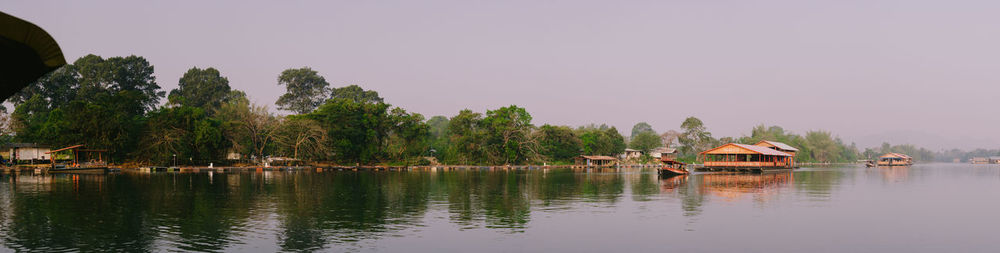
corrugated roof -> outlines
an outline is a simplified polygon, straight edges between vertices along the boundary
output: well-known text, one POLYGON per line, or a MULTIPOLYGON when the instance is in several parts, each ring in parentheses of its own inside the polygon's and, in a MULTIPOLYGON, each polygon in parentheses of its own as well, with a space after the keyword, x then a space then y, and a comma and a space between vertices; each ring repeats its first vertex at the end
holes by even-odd
POLYGON ((581 155, 582 158, 593 160, 617 160, 616 158, 608 156, 593 156, 581 155))
POLYGON ((772 145, 780 149, 784 150, 795 151, 795 152, 799 151, 798 149, 787 144, 780 142, 764 140, 761 141, 757 144, 763 143, 767 143, 772 145))
POLYGON ((51 146, 49 146, 44 144, 32 143, 10 143, 3 145, 3 148, 47 148, 51 146))
POLYGON ((767 147, 753 145, 733 143, 729 143, 718 147, 701 152, 701 155, 717 149, 730 145, 732 145, 758 153, 763 155, 784 156, 791 156, 790 154, 772 149, 767 147))
POLYGON ((898 153, 888 153, 881 156, 879 157, 891 157, 889 156, 904 158, 913 158, 909 156, 904 154, 898 153))

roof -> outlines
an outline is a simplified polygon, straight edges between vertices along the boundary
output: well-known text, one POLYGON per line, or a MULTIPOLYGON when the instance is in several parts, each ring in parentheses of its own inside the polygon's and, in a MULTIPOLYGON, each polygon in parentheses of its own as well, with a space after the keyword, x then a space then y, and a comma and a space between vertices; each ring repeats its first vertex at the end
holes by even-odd
POLYGON ((608 156, 602 156, 596 155, 598 156, 593 156, 581 155, 580 157, 591 160, 617 160, 616 158, 608 156))
POLYGON ((1000 160, 1000 156, 990 156, 989 159, 992 160, 1000 160))
POLYGON ((781 150, 794 151, 796 152, 800 150, 787 144, 780 142, 770 141, 766 140, 763 140, 754 145, 758 145, 762 143, 766 143, 774 146, 781 150))
POLYGON ((640 152, 640 150, 633 149, 627 148, 623 150, 626 152, 640 152))
POLYGON ((674 153, 678 150, 674 148, 659 147, 661 148, 657 148, 651 151, 653 153, 674 153))
POLYGON ((767 147, 752 145, 733 143, 728 143, 730 144, 725 144, 721 146, 701 152, 700 154, 709 154, 709 153, 723 148, 729 146, 733 146, 744 149, 750 151, 754 153, 765 155, 780 156, 788 157, 793 156, 787 153, 775 150, 767 147))
POLYGON ((10 143, 2 145, 3 148, 46 148, 50 147, 49 145, 34 143, 10 143))
POLYGON ((899 153, 887 153, 879 157, 881 158, 886 157, 894 157, 905 158, 910 159, 911 157, 907 155, 899 153))
POLYGON ((47 154, 50 153, 58 152, 71 149, 83 147, 84 145, 80 144, 82 145, 76 145, 59 149, 55 150, 52 150, 48 152, 46 152, 47 154))

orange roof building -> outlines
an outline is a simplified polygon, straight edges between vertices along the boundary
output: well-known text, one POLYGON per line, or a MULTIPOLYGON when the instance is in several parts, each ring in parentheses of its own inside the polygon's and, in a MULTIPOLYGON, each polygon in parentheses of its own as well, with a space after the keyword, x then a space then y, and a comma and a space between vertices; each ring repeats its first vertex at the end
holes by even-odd
POLYGON ((794 167, 794 159, 796 154, 799 150, 793 146, 780 142, 770 141, 766 140, 762 140, 753 145, 767 147, 775 150, 790 154, 792 156, 790 161, 794 167))
POLYGON ((704 168, 708 170, 758 171, 773 169, 789 169, 793 168, 793 155, 764 146, 751 145, 734 143, 730 143, 699 153, 698 160, 704 163, 704 168))

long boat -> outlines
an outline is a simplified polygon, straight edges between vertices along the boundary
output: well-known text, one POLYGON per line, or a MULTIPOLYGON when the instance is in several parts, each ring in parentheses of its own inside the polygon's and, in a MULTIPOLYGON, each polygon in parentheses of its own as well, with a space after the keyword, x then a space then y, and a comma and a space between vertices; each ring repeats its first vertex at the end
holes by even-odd
POLYGON ((666 176, 685 175, 691 173, 685 168, 686 164, 682 162, 677 161, 670 159, 664 158, 660 161, 664 164, 662 167, 657 170, 660 175, 666 176))

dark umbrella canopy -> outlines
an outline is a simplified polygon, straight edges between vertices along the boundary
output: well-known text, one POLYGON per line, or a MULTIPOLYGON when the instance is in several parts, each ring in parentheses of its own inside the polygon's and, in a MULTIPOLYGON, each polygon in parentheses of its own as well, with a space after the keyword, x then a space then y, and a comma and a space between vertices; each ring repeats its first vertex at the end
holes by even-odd
POLYGON ((5 100, 42 76, 66 64, 65 59, 57 43, 49 34, 39 27, 29 22, 4 13, 0 11, 0 103, 5 100))

